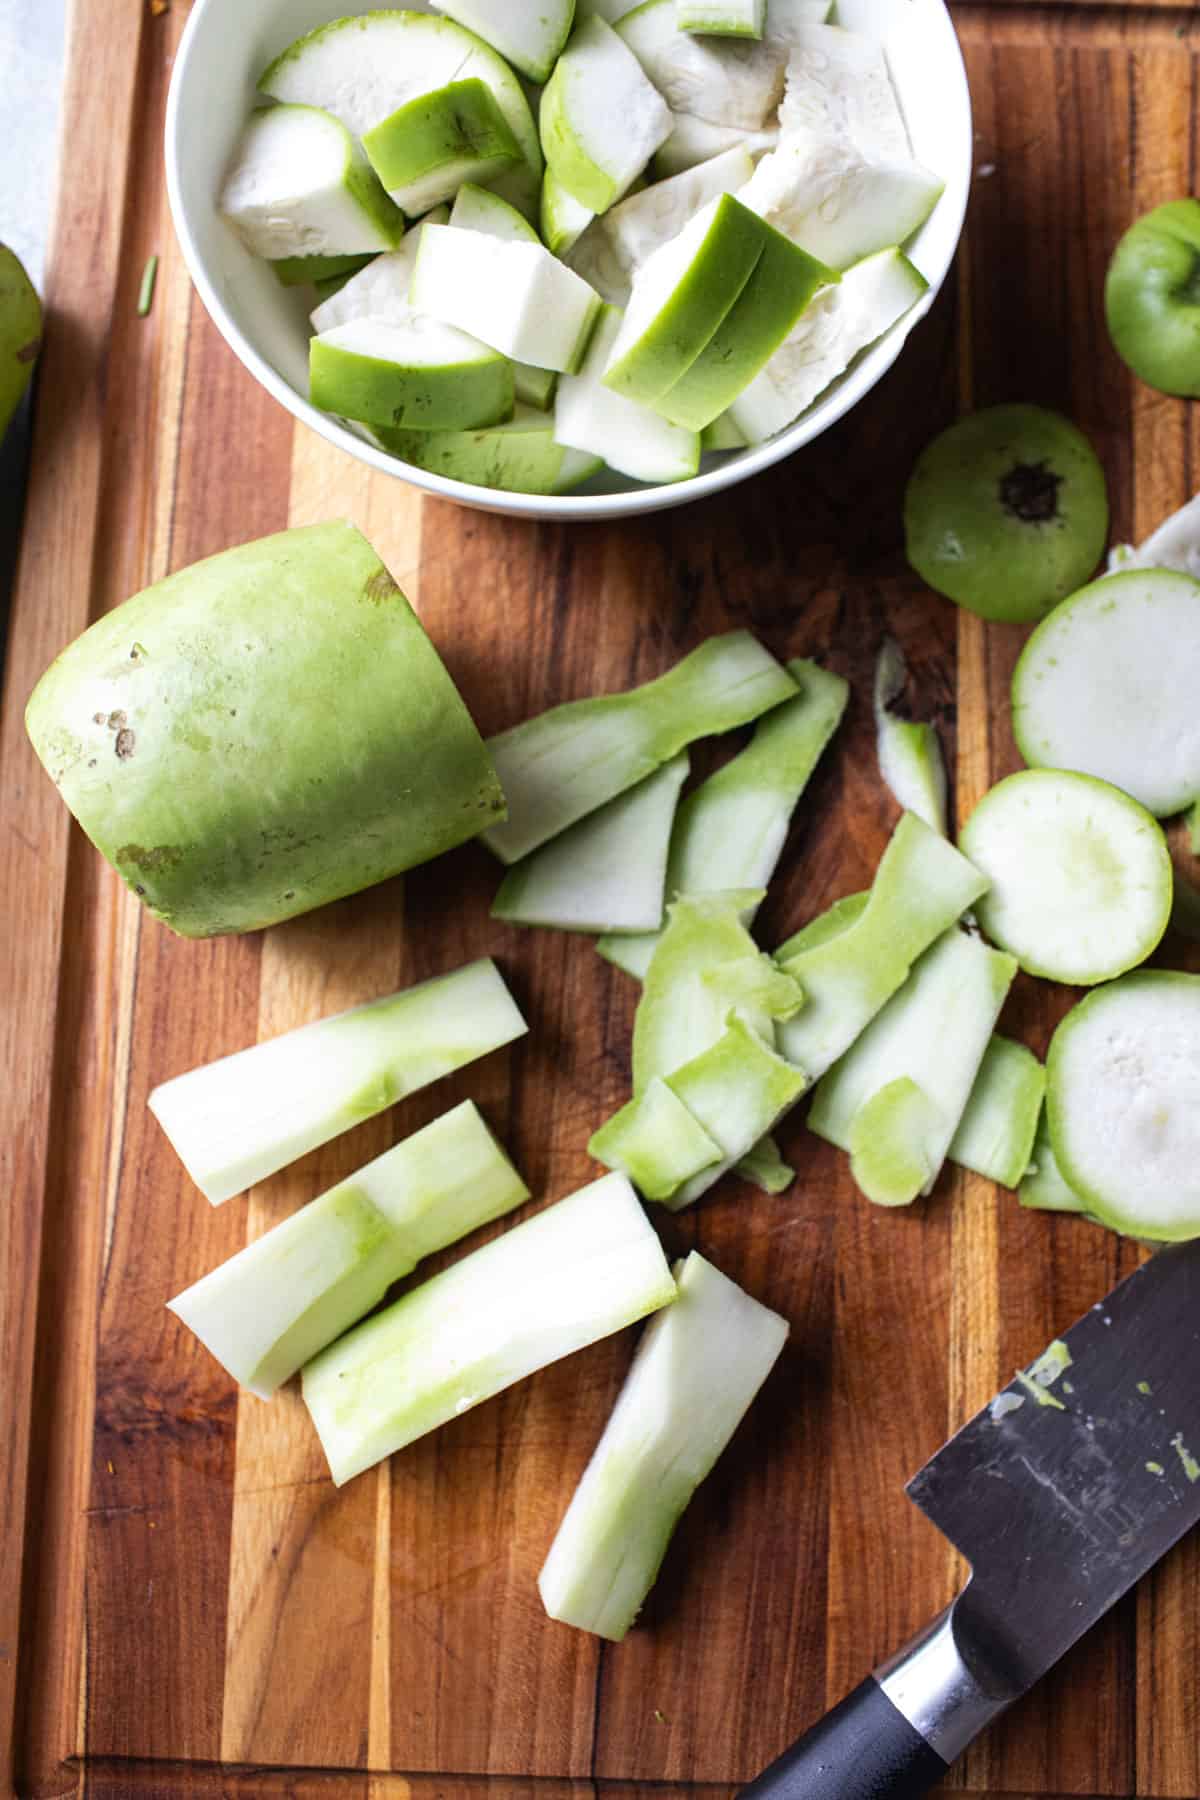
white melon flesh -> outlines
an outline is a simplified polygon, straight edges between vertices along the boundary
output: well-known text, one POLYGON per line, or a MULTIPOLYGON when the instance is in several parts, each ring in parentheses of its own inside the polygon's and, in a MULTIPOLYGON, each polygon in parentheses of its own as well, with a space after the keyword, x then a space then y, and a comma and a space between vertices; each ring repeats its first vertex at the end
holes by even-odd
POLYGON ((675 22, 679 30, 702 35, 757 39, 763 38, 766 18, 766 0, 675 0, 675 22))
POLYGON ((326 108, 360 138, 410 101, 450 84, 478 78, 489 88, 519 147, 524 164, 540 179, 542 161, 536 128, 520 82, 507 63, 479 38, 450 19, 409 11, 381 11, 339 19, 314 29, 285 49, 265 70, 258 84, 261 91, 278 100, 326 108))
POLYGON ((569 259, 572 266, 614 305, 625 306, 630 296, 634 274, 656 250, 675 237, 704 206, 722 194, 738 192, 754 173, 753 159, 745 148, 737 146, 670 179, 657 181, 619 203, 595 221, 576 246, 569 259))
POLYGON ((593 16, 579 23, 542 94, 540 106, 541 141, 547 163, 566 192, 595 213, 604 211, 625 193, 672 130, 670 109, 622 38, 603 20, 593 16))
POLYGON ((413 309, 404 320, 357 319, 310 340, 310 394, 313 404, 338 416, 377 426, 426 429, 475 429, 511 418, 515 397, 512 365, 503 354, 450 325, 413 309))
POLYGON ((1164 971, 1144 971, 1097 989, 1070 1012, 1056 1031, 1048 1055, 1047 1117, 1054 1156, 1064 1178, 1080 1199, 1081 1207, 1118 1231, 1145 1238, 1175 1240, 1200 1236, 1200 976, 1164 971))
POLYGON ((882 46, 865 35, 826 24, 799 25, 789 33, 790 50, 785 91, 778 118, 785 134, 794 129, 807 129, 825 136, 845 137, 865 155, 883 161, 900 161, 911 157, 911 145, 882 46))
POLYGON ((562 1521, 537 1582, 549 1616, 618 1642, 632 1625, 655 1578, 677 1522, 700 1482, 708 1475, 780 1355, 788 1334, 788 1322, 742 1291, 694 1251, 673 1270, 678 1283, 678 1300, 646 1328, 608 1423, 562 1521))
POLYGON ((547 370, 569 370, 576 367, 586 347, 601 301, 591 288, 540 244, 514 242, 450 226, 430 226, 423 235, 410 291, 412 303, 417 309, 454 326, 518 360, 547 370))
POLYGON ((555 434, 560 443, 600 456, 608 466, 635 479, 657 483, 683 480, 697 473, 701 448, 697 432, 671 424, 643 404, 616 393, 604 385, 604 373, 620 331, 621 315, 615 308, 605 307, 579 373, 560 377, 555 404, 555 434))
POLYGON ((1131 794, 1157 816, 1167 816, 1188 806, 1200 793, 1200 583, 1188 575, 1157 568, 1135 569, 1087 585, 1054 609, 1031 636, 1016 666, 1012 689, 1014 732, 1024 760, 1035 766, 1074 769, 1098 776, 1131 794))
POLYGON ((479 36, 532 81, 540 84, 546 81, 568 37, 574 14, 573 0, 539 0, 536 5, 514 4, 512 0, 439 0, 439 10, 479 36))
POLYGON ((410 316, 409 289, 422 234, 427 223, 446 223, 450 212, 442 206, 408 231, 397 249, 375 258, 312 311, 311 320, 315 333, 322 334, 351 321, 372 318, 396 322, 404 322, 410 316))
POLYGON ((777 126, 753 133, 735 127, 721 126, 682 112, 673 112, 671 135, 655 154, 652 172, 657 180, 668 179, 732 149, 743 148, 754 158, 775 147, 779 138, 777 126))
MULTIPOLYGON (((459 188, 448 222, 459 229, 478 231, 505 241, 539 245, 538 233, 520 211, 493 191, 468 183, 459 188)), ((522 362, 515 362, 513 371, 516 400, 544 411, 551 406, 557 379, 556 372, 522 362)))
POLYGON ((775 45, 748 40, 728 40, 694 35, 677 28, 674 0, 646 0, 621 20, 618 31, 673 112, 691 114, 716 124, 753 132, 762 129, 774 115, 783 93, 787 56, 775 45))
POLYGON ((918 270, 896 248, 882 251, 844 272, 839 285, 827 288, 815 297, 786 341, 730 407, 730 417, 750 443, 762 442, 794 421, 849 365, 860 352, 879 338, 919 300, 929 286, 918 270))
POLYGON ((243 132, 221 192, 219 208, 253 254, 271 259, 392 250, 403 234, 403 218, 378 181, 359 145, 336 117, 308 105, 290 105, 254 114, 243 132))
POLYGON ((738 198, 789 239, 832 268, 845 269, 884 248, 904 243, 926 219, 944 188, 941 178, 914 160, 869 161, 849 139, 824 136, 802 127, 785 131, 777 148, 763 157, 738 198))
POLYGON ((1138 569, 1164 569, 1200 578, 1200 493, 1167 518, 1137 547, 1128 544, 1116 546, 1110 554, 1109 567, 1111 573, 1126 572, 1138 569))

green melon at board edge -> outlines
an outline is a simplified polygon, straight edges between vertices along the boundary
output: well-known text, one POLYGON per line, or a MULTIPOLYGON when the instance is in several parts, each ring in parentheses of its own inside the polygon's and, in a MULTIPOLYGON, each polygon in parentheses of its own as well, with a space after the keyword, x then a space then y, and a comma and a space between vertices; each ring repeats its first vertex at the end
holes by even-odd
POLYGON ((65 650, 37 684, 25 722, 34 748, 80 825, 152 913, 182 936, 203 937, 266 927, 374 884, 447 850, 506 816, 504 798, 488 753, 435 648, 371 545, 346 521, 286 531, 222 553, 165 578, 99 620, 65 650))

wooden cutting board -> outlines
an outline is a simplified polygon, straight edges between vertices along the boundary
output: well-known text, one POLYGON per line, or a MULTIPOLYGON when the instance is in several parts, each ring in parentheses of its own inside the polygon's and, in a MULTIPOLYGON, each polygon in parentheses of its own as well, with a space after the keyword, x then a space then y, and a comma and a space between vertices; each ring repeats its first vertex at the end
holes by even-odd
MULTIPOLYGON (((959 816, 1014 762, 1005 694, 1020 632, 982 626, 920 588, 900 555, 899 496, 916 451, 960 409, 1032 398, 1071 412, 1099 448, 1110 478, 1115 536, 1141 535, 1200 484, 1196 410, 1132 383, 1106 343, 1100 289, 1112 242, 1141 208, 1194 190, 1200 21, 1192 10, 959 6, 978 125, 973 200, 956 274, 888 379, 834 431, 766 476, 706 504, 624 524, 553 529, 460 510, 365 470, 291 421, 240 368, 192 294, 168 225, 159 146, 166 86, 187 6, 75 0, 58 217, 31 493, 8 648, 0 773, 4 958, 0 1246, 0 1730, 19 1792, 105 1795, 351 1795, 503 1800, 729 1792, 949 1598, 962 1571, 901 1492, 904 1481, 993 1390, 1132 1266, 1137 1252, 1078 1220, 1023 1214, 1012 1196, 960 1174, 899 1215, 857 1197, 842 1157, 793 1124, 784 1137, 800 1179, 773 1201, 734 1183, 665 1229, 672 1246, 695 1245, 793 1323, 789 1348, 729 1454, 688 1511, 639 1630, 614 1648, 544 1620, 534 1576, 630 1357, 628 1335, 565 1361, 335 1493, 294 1391, 269 1406, 239 1395, 163 1302, 272 1222, 465 1094, 478 1100, 544 1201, 588 1179, 587 1135, 625 1092, 634 989, 583 941, 489 922, 495 867, 479 847, 264 937, 180 943, 144 916, 74 827, 23 739, 21 707, 46 662, 93 617, 172 567, 283 526, 347 514, 369 534, 415 602, 485 733, 557 701, 654 676, 711 631, 747 625, 779 655, 818 655, 854 682, 851 715, 805 800, 762 922, 767 943, 869 879, 896 814, 874 768, 868 684, 880 633, 892 629, 911 658, 917 710, 935 719, 956 759, 959 816), (350 1134, 240 1201, 212 1210, 192 1187, 145 1109, 149 1087, 203 1059, 492 951, 534 1023, 527 1041, 350 1134), (163 257, 152 314, 135 315, 140 272, 150 251, 163 257)), ((975 1795, 1200 1795, 1200 1543, 1184 1544, 1019 1710, 971 1751, 948 1785, 975 1795)), ((1040 1051, 1067 998, 1032 982, 1016 992, 1007 1022, 1040 1051)))

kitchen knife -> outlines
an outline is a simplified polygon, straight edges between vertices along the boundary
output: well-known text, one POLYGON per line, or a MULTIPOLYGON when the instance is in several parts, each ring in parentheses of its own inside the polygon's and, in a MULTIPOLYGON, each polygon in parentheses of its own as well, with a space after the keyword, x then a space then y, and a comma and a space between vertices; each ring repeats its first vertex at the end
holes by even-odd
POLYGON ((926 1793, 981 1730, 1031 1687, 1200 1517, 1200 1244, 1199 1240, 1161 1250, 1091 1310, 954 1436, 908 1484, 907 1494, 971 1564, 969 1583, 942 1616, 864 1682, 742 1792, 746 1800, 900 1800, 926 1793))

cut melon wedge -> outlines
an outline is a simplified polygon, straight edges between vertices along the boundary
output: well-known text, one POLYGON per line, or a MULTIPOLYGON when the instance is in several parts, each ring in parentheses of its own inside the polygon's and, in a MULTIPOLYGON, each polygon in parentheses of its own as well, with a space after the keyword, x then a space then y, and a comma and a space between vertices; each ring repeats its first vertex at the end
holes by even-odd
POLYGON ((842 270, 887 247, 906 241, 927 218, 945 187, 942 178, 913 160, 868 160, 851 141, 795 127, 784 133, 777 148, 761 158, 750 181, 739 195, 740 200, 795 243, 832 268, 842 270))
POLYGON ((512 923, 586 932, 636 932, 657 928, 663 915, 667 852, 679 793, 688 772, 688 756, 683 752, 633 788, 601 807, 513 867, 504 879, 491 909, 493 917, 512 923))
POLYGON ((508 819, 482 836, 489 847, 504 863, 514 862, 654 771, 699 737, 733 730, 795 695, 795 684, 782 666, 747 632, 738 631, 709 639, 662 676, 631 691, 565 703, 489 739, 487 746, 508 801, 508 819))
POLYGON ((730 406, 730 417, 751 444, 763 441, 792 423, 862 352, 907 313, 927 291, 928 282, 898 249, 883 250, 845 271, 839 285, 821 291, 806 310, 792 333, 763 369, 730 406))
MULTIPOLYGON (((481 232, 505 241, 537 245, 541 243, 535 229, 518 209, 493 191, 468 183, 459 188, 448 222, 456 228, 481 232)), ((557 382, 557 372, 518 361, 514 363, 514 385, 517 401, 544 411, 551 406, 557 382)))
POLYGON ((624 307, 630 298, 635 272, 659 249, 670 240, 710 201, 743 187, 753 173, 753 160, 745 149, 738 146, 668 180, 659 181, 624 200, 593 222, 567 259, 611 304, 624 307))
POLYGON ((649 1083, 637 1102, 625 1106, 593 1135, 588 1152, 609 1167, 624 1172, 648 1201, 666 1201, 687 1180, 722 1161, 722 1150, 665 1080, 657 1077, 649 1083))
POLYGON ((408 321, 413 310, 409 302, 409 289, 422 234, 428 223, 446 223, 450 216, 447 207, 433 209, 427 217, 409 230, 397 249, 374 259, 313 310, 310 321, 318 335, 353 321, 373 319, 402 324, 408 321))
MULTIPOLYGON (((571 267, 570 254, 596 217, 595 211, 568 194, 551 167, 546 168, 541 190, 539 216, 542 239, 553 253, 568 260, 571 267)), ((579 268, 585 279, 589 278, 586 268, 579 268)), ((604 289, 598 288, 604 298, 611 298, 604 289)))
POLYGON ((302 1393, 337 1485, 554 1361, 629 1325, 675 1300, 675 1283, 658 1241, 627 1179, 611 1174, 556 1203, 463 1259, 351 1331, 304 1368, 302 1393))
POLYGON ((1000 781, 980 802, 959 834, 963 851, 988 879, 990 889, 977 906, 979 921, 992 940, 1016 956, 1026 972, 1079 986, 1110 980, 1145 960, 1161 939, 1170 920, 1173 897, 1172 863, 1162 829, 1140 804, 1110 784, 1085 775, 1049 770, 1026 770, 1000 781))
POLYGON ((1020 1182, 1018 1196, 1020 1205, 1033 1209, 1070 1213, 1084 1213, 1084 1203, 1064 1179, 1052 1146, 1043 1105, 1028 1165, 1020 1182))
POLYGON ((540 84, 546 81, 566 43, 574 16, 574 0, 538 0, 536 5, 514 4, 512 0, 439 0, 439 10, 479 36, 533 83, 540 84))
POLYGON ((558 372, 575 369, 581 361, 602 303, 592 289, 540 244, 518 242, 448 225, 425 228, 409 292, 413 306, 522 362, 558 372))
POLYGON ((293 287, 311 284, 315 287, 336 280, 340 286, 376 258, 374 253, 359 253, 348 255, 309 255, 272 259, 272 271, 283 287, 293 287))
POLYGON ((646 0, 621 19, 617 30, 671 110, 747 131, 760 131, 773 117, 783 94, 787 55, 775 44, 750 40, 730 42, 680 31, 676 18, 676 0, 646 0))
POLYGON ((708 203, 675 238, 653 254, 636 274, 628 307, 604 377, 607 386, 630 398, 652 406, 686 373, 716 332, 749 280, 768 240, 761 220, 731 195, 723 195, 708 203))
POLYGON ((742 1291, 694 1251, 673 1270, 679 1287, 676 1302, 647 1326, 611 1416, 562 1521, 537 1581, 549 1617, 619 1642, 631 1627, 656 1577, 679 1517, 721 1454, 782 1351, 788 1332, 787 1322, 742 1291))
POLYGON ((1056 606, 1030 637, 1017 663, 1012 682, 1013 727, 1021 755, 1033 766, 1077 770, 1097 776, 1126 791, 1159 817, 1187 808, 1200 792, 1200 584, 1189 575, 1157 569, 1128 571, 1090 584, 1056 606))
POLYGON ((523 164, 539 182, 543 162, 536 127, 518 78, 499 54, 453 20, 415 11, 387 10, 345 17, 315 28, 294 42, 271 63, 260 78, 258 88, 273 99, 322 107, 333 113, 360 139, 408 102, 457 82, 480 79, 490 90, 520 149, 523 164))
POLYGON ((920 958, 907 981, 818 1084, 808 1118, 810 1130, 856 1155, 856 1178, 868 1198, 885 1205, 906 1204, 932 1188, 963 1117, 1001 1007, 1017 971, 1016 961, 954 927, 920 958), (859 1115, 890 1088, 890 1093, 856 1132, 859 1115), (911 1089, 923 1096, 924 1105, 915 1102, 911 1089), (902 1167, 913 1179, 902 1179, 902 1167))
POLYGON ((266 1400, 306 1362, 372 1310, 392 1283, 408 1273, 423 1259, 519 1205, 530 1193, 471 1101, 465 1101, 290 1216, 167 1304, 241 1385, 266 1400))
POLYGON ((651 170, 656 180, 670 178, 732 149, 743 149, 754 159, 776 146, 779 139, 779 129, 773 125, 762 131, 746 132, 737 127, 721 126, 686 113, 673 112, 671 134, 655 154, 651 170))
MULTIPOLYGON (((669 1077, 688 1060, 717 1041, 725 1030, 730 1008, 728 994, 704 982, 704 973, 730 967, 748 971, 760 955, 747 927, 763 897, 763 890, 726 890, 706 894, 678 896, 668 904, 666 923, 657 939, 635 1016, 631 1059, 633 1094, 640 1096, 654 1079, 669 1077)), ((768 1011, 743 1004, 740 1011, 763 1037, 774 1043, 774 1023, 768 1011)), ((802 999, 802 990, 793 986, 793 994, 802 999)))
POLYGON ((669 422, 647 407, 612 390, 604 384, 605 372, 620 332, 622 315, 616 309, 604 306, 579 372, 560 377, 555 403, 554 432, 560 443, 601 458, 608 466, 642 482, 665 483, 686 479, 698 473, 701 445, 697 431, 669 422))
POLYGON ((674 423, 700 431, 721 416, 786 339, 818 288, 836 280, 835 273, 776 231, 768 230, 760 257, 744 287, 707 344, 676 383, 654 403, 657 411, 674 423))
POLYGON ((1181 1240, 1200 1235, 1200 976, 1158 970, 1139 972, 1097 989, 1078 1004, 1059 1025, 1048 1051, 1047 1117, 1054 1155, 1063 1178, 1087 1211, 1114 1229, 1142 1239, 1181 1240))
POLYGON ((915 815, 905 813, 881 859, 868 899, 852 896, 786 942, 775 953, 780 966, 801 985, 807 1002, 799 1014, 776 1027, 781 1051, 816 1079, 843 1055, 908 978, 914 962, 987 890, 987 877, 915 815))
POLYGON ((555 440, 553 415, 518 402, 510 421, 491 427, 470 431, 402 430, 378 428, 374 435, 382 448, 412 465, 453 480, 509 492, 555 494, 569 492, 601 468, 600 459, 566 448, 555 440))
MULTIPOLYGON (((903 161, 911 157, 910 142, 882 45, 864 34, 821 23, 794 24, 788 34, 790 52, 784 96, 779 109, 779 123, 785 135, 798 128, 824 137, 845 138, 866 157, 884 162, 903 161)), ((900 232, 889 241, 904 241, 900 232)))
POLYGON ((520 160, 520 150, 515 137, 489 86, 477 78, 456 81, 409 100, 363 135, 362 144, 374 170, 393 201, 412 217, 453 198, 464 181, 486 182, 520 160))
POLYGON ((541 95, 539 122, 545 159, 562 188, 580 204, 601 213, 625 193, 672 130, 670 112, 660 93, 646 78, 636 57, 617 33, 599 17, 589 17, 578 24, 541 95))
POLYGON ((682 32, 738 38, 762 39, 764 33, 768 0, 675 0, 675 25, 682 32))
POLYGON ((506 356, 455 328, 415 310, 404 320, 356 319, 310 340, 310 396, 313 404, 329 412, 379 427, 462 430, 487 426, 511 417, 514 405, 513 369, 506 356))
POLYGON ((1024 1045, 996 1033, 988 1046, 947 1155, 951 1161, 1010 1188, 1017 1188, 1029 1167, 1046 1088, 1046 1072, 1036 1056, 1024 1045))
POLYGON ((269 259, 324 257, 391 250, 402 239, 404 217, 385 192, 352 134, 331 114, 306 105, 286 105, 253 114, 243 132, 220 194, 219 208, 251 253, 269 259))
POLYGON ((228 1199, 411 1093, 526 1033, 527 1027, 493 961, 486 958, 402 992, 298 1028, 169 1080, 152 1090, 148 1104, 195 1183, 214 1205, 228 1199))

